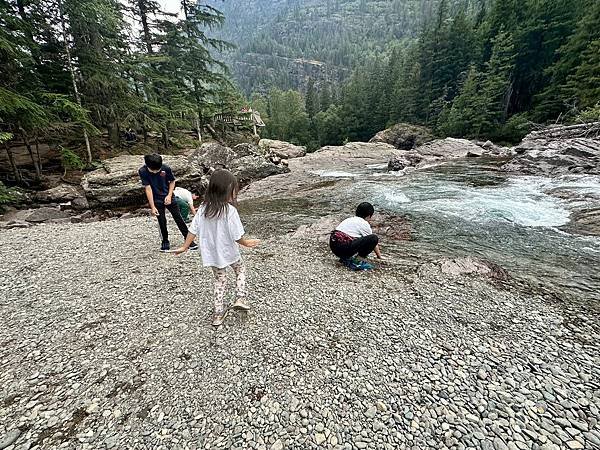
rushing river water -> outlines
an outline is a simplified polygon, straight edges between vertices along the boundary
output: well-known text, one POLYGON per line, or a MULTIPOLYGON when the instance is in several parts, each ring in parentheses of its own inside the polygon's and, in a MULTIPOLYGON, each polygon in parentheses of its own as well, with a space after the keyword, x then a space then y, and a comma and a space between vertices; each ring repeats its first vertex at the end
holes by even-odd
POLYGON ((557 179, 527 176, 510 176, 497 170, 497 165, 476 160, 463 160, 416 171, 406 174, 387 173, 383 167, 375 166, 360 172, 328 171, 315 172, 323 179, 338 180, 330 195, 322 195, 315 199, 278 204, 283 214, 294 216, 318 216, 343 211, 348 212, 360 201, 371 201, 378 210, 407 217, 413 230, 413 239, 390 248, 394 258, 429 259, 444 257, 476 256, 496 263, 506 268, 515 278, 527 280, 529 284, 562 297, 600 300, 600 237, 579 234, 572 220, 577 210, 600 207, 600 177, 579 176, 557 179))

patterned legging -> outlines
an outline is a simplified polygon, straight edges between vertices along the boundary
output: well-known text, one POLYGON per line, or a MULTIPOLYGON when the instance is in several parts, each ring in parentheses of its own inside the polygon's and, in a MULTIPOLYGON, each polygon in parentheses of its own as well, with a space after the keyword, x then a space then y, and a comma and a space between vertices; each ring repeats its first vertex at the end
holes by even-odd
MULTIPOLYGON (((215 277, 214 294, 214 305, 216 314, 222 314, 224 311, 224 300, 227 284, 227 267, 221 269, 214 267, 212 269, 215 277)), ((230 265, 235 273, 236 279, 236 294, 237 298, 246 298, 246 270, 242 260, 230 265)))

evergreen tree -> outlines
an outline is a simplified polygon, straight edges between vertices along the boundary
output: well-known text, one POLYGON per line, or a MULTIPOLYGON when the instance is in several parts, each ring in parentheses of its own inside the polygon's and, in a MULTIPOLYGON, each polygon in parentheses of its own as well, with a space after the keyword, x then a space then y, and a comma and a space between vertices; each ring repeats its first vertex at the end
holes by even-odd
POLYGON ((320 109, 318 95, 315 86, 314 81, 310 78, 307 89, 305 105, 308 116, 312 119, 317 113, 320 109))
POLYGON ((332 97, 331 90, 328 84, 326 84, 321 87, 320 92, 319 107, 319 111, 326 111, 332 105, 333 101, 332 97))

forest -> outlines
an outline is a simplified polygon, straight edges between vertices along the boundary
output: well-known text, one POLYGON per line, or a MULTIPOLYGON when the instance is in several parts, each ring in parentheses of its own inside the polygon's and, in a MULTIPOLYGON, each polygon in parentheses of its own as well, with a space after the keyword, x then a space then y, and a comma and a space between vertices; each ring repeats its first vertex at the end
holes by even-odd
POLYGON ((145 142, 152 136, 166 148, 170 145, 172 132, 183 129, 200 131, 206 117, 211 117, 215 111, 226 111, 237 108, 239 97, 227 74, 225 65, 213 57, 213 52, 222 51, 231 45, 210 36, 210 31, 224 22, 222 13, 212 7, 187 0, 181 0, 182 15, 163 12, 158 1, 150 0, 1 0, 0 5, 0 144, 6 153, 16 181, 21 182, 22 172, 16 165, 11 144, 19 143, 26 147, 34 170, 33 179, 39 179, 42 172, 38 149, 41 142, 60 149, 64 167, 79 168, 89 166, 103 148, 120 148, 125 133, 135 133, 145 142))
POLYGON ((394 123, 403 122, 426 125, 440 135, 514 142, 538 124, 599 119, 600 112, 600 2, 593 0, 337 0, 326 3, 309 0, 277 1, 270 4, 255 0, 245 9, 232 2, 196 2, 181 0, 181 14, 166 13, 156 0, 0 0, 0 146, 8 163, 11 183, 40 180, 44 169, 38 151, 42 144, 58 150, 64 170, 89 168, 99 159, 122 147, 129 134, 156 150, 166 151, 182 135, 201 138, 214 113, 234 114, 241 106, 251 106, 260 111, 267 125, 262 137, 281 139, 316 149, 321 146, 371 138, 377 132, 394 123), (269 68, 271 89, 260 88, 245 99, 240 86, 250 83, 231 76, 226 64, 245 51, 249 54, 270 53, 280 59, 321 58, 310 67, 345 66, 343 78, 306 78, 301 89, 288 89, 303 73, 290 73, 286 64, 269 68), (12 151, 17 144, 30 155, 25 169, 17 163, 12 151), (247 42, 235 50, 228 40, 247 42), (233 15, 232 24, 226 27, 227 14, 233 15))
POLYGON ((438 135, 487 139, 505 142, 516 142, 532 128, 540 124, 600 119, 600 2, 593 0, 497 0, 489 6, 482 2, 477 9, 468 1, 462 9, 454 2, 442 0, 435 13, 429 17, 416 39, 393 48, 388 56, 368 57, 356 68, 348 81, 341 86, 310 82, 305 94, 274 89, 267 95, 253 95, 253 104, 268 117, 267 135, 306 145, 311 148, 357 140, 368 140, 377 132, 394 123, 405 122, 430 126, 438 135))

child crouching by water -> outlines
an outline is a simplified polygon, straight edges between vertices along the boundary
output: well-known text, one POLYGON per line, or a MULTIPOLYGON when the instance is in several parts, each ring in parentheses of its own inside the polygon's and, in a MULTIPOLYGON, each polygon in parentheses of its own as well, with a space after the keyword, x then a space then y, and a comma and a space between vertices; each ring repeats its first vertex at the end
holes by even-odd
POLYGON ((226 273, 228 267, 232 267, 236 277, 236 302, 232 305, 234 309, 246 311, 250 309, 246 301, 246 275, 238 244, 252 249, 258 245, 259 240, 243 238, 245 232, 237 210, 234 206, 238 190, 238 184, 236 179, 228 170, 216 170, 211 177, 204 201, 201 205, 189 228, 189 233, 183 246, 175 251, 176 254, 184 253, 193 243, 197 235, 204 267, 211 267, 215 278, 214 293, 214 313, 213 326, 217 327, 222 324, 227 312, 224 306, 224 299, 226 291, 227 279, 226 273))
POLYGON ((341 263, 353 270, 366 270, 373 269, 373 266, 365 261, 360 261, 353 258, 357 255, 362 258, 367 258, 370 253, 375 252, 378 259, 382 258, 378 243, 379 241, 378 236, 373 233, 369 222, 372 218, 374 214, 374 206, 366 201, 358 205, 355 216, 344 220, 337 227, 331 234, 330 239, 330 248, 335 255, 340 258, 341 263))

